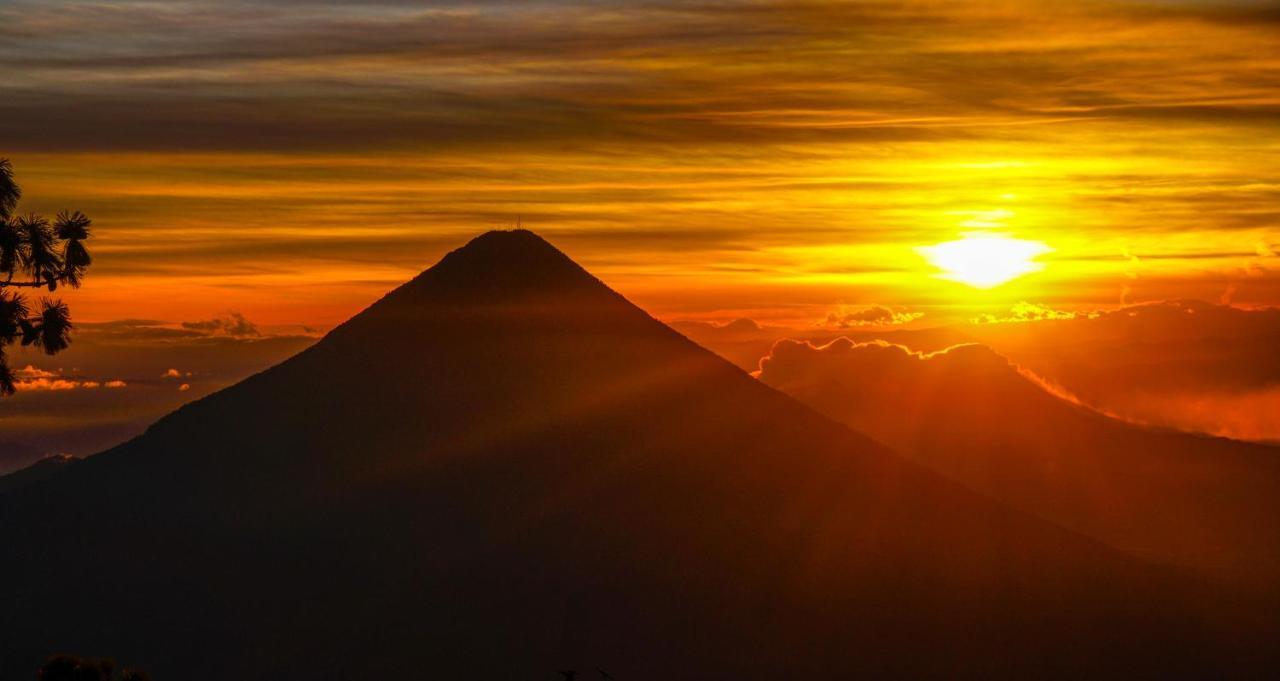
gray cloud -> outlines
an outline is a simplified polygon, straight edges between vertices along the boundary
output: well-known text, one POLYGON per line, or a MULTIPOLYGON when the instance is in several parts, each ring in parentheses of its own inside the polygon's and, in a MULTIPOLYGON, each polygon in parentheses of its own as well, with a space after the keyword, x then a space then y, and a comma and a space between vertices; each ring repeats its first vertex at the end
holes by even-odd
POLYGON ((1174 27, 1203 21, 1267 31, 1273 11, 1265 7, 1203 3, 1127 8, 1092 5, 1082 12, 1045 13, 1020 6, 982 11, 967 3, 861 2, 657 2, 419 3, 255 2, 22 2, 0 9, 6 40, 0 43, 0 145, 14 149, 356 149, 416 146, 453 147, 619 143, 823 143, 966 139, 984 130, 1074 119, 1169 119, 1275 128, 1277 74, 1250 56, 1213 54, 1214 67, 1234 72, 1208 96, 1197 68, 1176 62, 1176 48, 1150 44, 1143 55, 1101 44, 1093 35, 1100 24, 1124 36, 1125 24, 1158 22, 1174 27), (1046 38, 1040 45, 1009 35, 1013 25, 1046 38))
POLYGON ((224 316, 208 320, 182 322, 181 324, 184 329, 215 335, 225 335, 233 337, 254 337, 262 335, 259 328, 238 312, 233 311, 224 316))

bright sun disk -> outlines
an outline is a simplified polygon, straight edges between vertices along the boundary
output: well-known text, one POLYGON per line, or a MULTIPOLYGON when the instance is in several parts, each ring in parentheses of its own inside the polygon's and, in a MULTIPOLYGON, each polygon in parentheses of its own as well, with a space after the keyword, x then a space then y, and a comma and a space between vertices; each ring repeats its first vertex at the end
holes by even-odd
POLYGON ((981 289, 992 288, 1029 273, 1043 269, 1044 265, 1033 259, 1054 250, 1042 242, 1018 239, 994 233, 972 232, 963 234, 963 238, 915 249, 941 271, 939 277, 959 282, 981 289))

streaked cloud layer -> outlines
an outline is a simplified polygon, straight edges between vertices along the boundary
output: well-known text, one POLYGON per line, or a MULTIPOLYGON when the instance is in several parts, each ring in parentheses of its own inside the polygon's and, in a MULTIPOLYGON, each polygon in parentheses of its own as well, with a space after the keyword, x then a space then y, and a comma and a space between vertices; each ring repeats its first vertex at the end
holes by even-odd
POLYGON ((33 209, 79 207, 97 218, 98 262, 75 310, 98 320, 137 315, 144 300, 162 318, 214 317, 231 307, 269 324, 335 323, 475 232, 523 220, 640 302, 666 315, 820 320, 834 305, 891 304, 919 313, 1030 300, 1062 308, 1181 296, 1280 304, 1274 260, 1280 236, 1280 11, 1270 2, 363 2, 18 2, 0 7, 0 152, 14 159, 33 209), (977 228, 1040 240, 1053 246, 1044 272, 981 296, 934 277, 913 249, 977 228), (149 301, 155 287, 176 294, 149 301))

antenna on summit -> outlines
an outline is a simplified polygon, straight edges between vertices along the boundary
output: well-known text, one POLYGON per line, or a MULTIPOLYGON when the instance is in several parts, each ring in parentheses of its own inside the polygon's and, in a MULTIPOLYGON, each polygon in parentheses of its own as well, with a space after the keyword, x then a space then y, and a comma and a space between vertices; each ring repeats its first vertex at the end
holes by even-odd
POLYGON ((515 229, 522 229, 522 218, 520 214, 517 214, 516 219, 515 229))

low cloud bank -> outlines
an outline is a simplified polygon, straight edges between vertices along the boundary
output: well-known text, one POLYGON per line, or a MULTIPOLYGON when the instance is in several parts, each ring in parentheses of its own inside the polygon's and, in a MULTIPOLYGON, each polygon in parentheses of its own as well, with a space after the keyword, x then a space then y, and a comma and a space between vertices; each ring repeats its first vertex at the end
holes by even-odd
POLYGON ((83 389, 91 390, 100 388, 111 389, 117 389, 127 387, 127 382, 119 379, 100 379, 77 376, 70 376, 64 377, 61 370, 51 371, 38 368, 29 364, 27 366, 14 372, 17 379, 14 386, 20 391, 61 391, 83 389))

